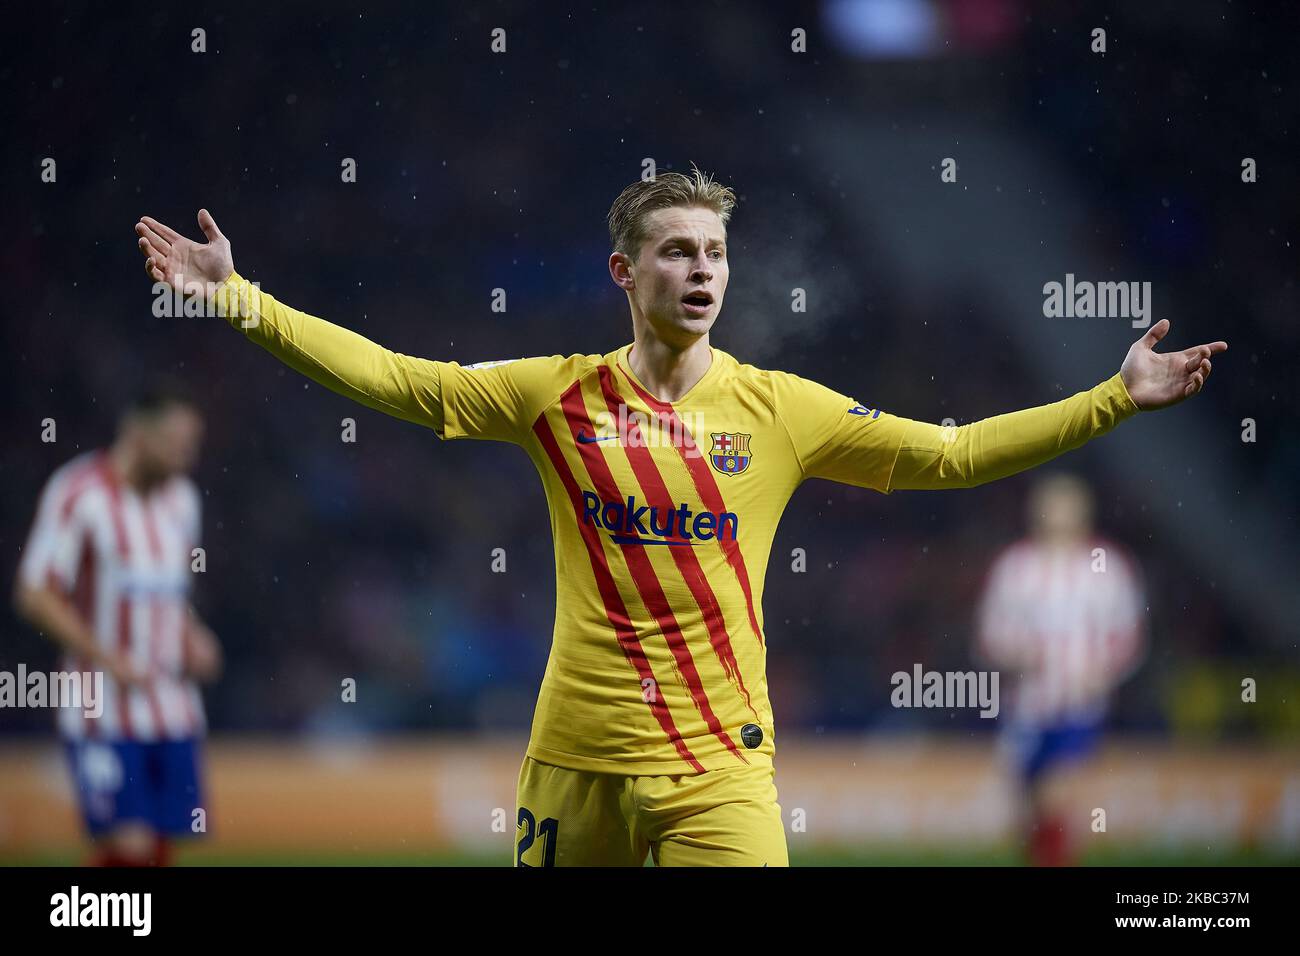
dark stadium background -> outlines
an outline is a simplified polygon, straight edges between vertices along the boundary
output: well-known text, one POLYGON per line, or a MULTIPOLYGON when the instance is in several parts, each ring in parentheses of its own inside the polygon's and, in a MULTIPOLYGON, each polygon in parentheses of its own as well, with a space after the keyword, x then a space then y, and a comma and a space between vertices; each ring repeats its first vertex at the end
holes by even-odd
MULTIPOLYGON (((960 423, 1068 396, 1113 374, 1137 331, 1122 319, 1044 319, 1041 284, 1065 277, 1152 282, 1156 317, 1172 318, 1171 348, 1222 338, 1231 343, 1203 397, 1133 423, 1057 463, 1094 484, 1100 530, 1135 553, 1149 585, 1152 652, 1115 701, 1115 739, 1282 754, 1298 797, 1297 530, 1297 86, 1294 13, 1241 3, 897 2, 878 4, 526 4, 296 8, 62 5, 15 21, 2 64, 5 205, 0 577, 11 582, 38 492, 52 468, 111 437, 117 406, 150 374, 179 374, 201 397, 209 428, 199 472, 208 563, 195 601, 224 643, 228 671, 206 697, 217 741, 270 741, 291 753, 429 736, 428 746, 498 746, 520 758, 553 627, 554 574, 544 496, 527 457, 507 445, 439 441, 432 433, 356 406, 289 371, 217 320, 155 318, 131 227, 145 213, 199 238, 195 212, 206 206, 232 241, 237 269, 285 302, 352 328, 400 352, 463 363, 541 354, 608 351, 631 339, 627 302, 607 276, 606 210, 650 156, 662 171, 698 164, 741 194, 730 228, 731 285, 712 342, 745 362, 791 370, 899 415, 960 423), (1243 674, 1269 685, 1253 709, 1236 701, 1243 674), (358 702, 339 703, 341 678, 358 678, 358 702), (955 156, 960 181, 940 183, 939 163, 955 156), (807 289, 808 313, 790 312, 791 288, 807 289), (506 548, 509 573, 491 573, 491 549, 506 548), (357 419, 358 442, 339 441, 341 418, 357 419), (39 181, 44 156, 58 160, 57 184, 39 181), (206 28, 208 53, 190 53, 192 28, 206 28), (507 29, 508 53, 488 51, 495 26, 507 29), (809 53, 790 52, 793 28, 807 29, 809 53), (1088 50, 1095 26, 1109 35, 1104 57, 1088 50), (340 182, 342 158, 357 159, 358 182, 340 182), (42 419, 58 421, 58 443, 40 442, 42 419), (1259 182, 1240 181, 1245 156, 1258 161, 1259 182), (506 314, 489 308, 496 287, 509 294, 506 314), (1257 442, 1242 443, 1243 418, 1257 421, 1257 442)), ((814 480, 797 493, 780 527, 765 590, 770 682, 783 758, 802 739, 871 745, 929 735, 987 749, 994 729, 974 713, 892 709, 888 674, 919 660, 936 669, 971 668, 972 607, 991 558, 1021 533, 1029 475, 969 491, 882 495, 814 480), (806 548, 808 572, 790 573, 791 549, 806 548)), ((53 667, 53 649, 8 611, 0 642, 0 668, 53 667)), ((0 758, 52 745, 48 713, 0 712, 0 758)), ((0 862, 47 852, 2 826, 0 862)), ((1287 844, 1253 849, 1296 855, 1300 823, 1287 844)))

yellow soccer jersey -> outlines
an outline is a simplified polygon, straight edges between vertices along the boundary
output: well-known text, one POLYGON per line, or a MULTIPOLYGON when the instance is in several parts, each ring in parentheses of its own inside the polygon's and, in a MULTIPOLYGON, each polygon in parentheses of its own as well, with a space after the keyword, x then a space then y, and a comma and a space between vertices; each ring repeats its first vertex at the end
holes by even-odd
POLYGON ((794 490, 807 478, 824 478, 874 489, 968 487, 1029 468, 1103 433, 1137 410, 1118 376, 1060 402, 947 428, 894 416, 799 376, 747 366, 717 347, 705 376, 675 403, 658 401, 630 370, 629 344, 606 354, 524 358, 466 366, 396 354, 354 333, 283 305, 236 274, 218 291, 217 302, 231 323, 306 376, 372 407, 431 428, 442 438, 492 438, 521 446, 533 461, 545 488, 554 543, 557 603, 553 641, 526 752, 539 761, 571 769, 652 775, 694 773, 734 766, 771 764, 775 734, 765 675, 766 645, 762 606, 765 573, 778 521, 794 490))

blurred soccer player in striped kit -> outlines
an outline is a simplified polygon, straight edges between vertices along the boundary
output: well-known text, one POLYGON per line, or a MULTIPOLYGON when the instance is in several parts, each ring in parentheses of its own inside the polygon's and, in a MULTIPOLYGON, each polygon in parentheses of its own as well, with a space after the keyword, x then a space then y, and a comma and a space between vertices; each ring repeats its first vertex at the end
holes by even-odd
POLYGON ((1015 763, 1022 797, 1020 815, 1030 862, 1036 865, 1065 865, 1074 861, 1077 842, 1071 834, 1085 831, 1086 821, 1066 821, 1051 786, 1061 770, 1078 765, 1098 745, 1111 691, 1138 667, 1145 649, 1145 609, 1139 573, 1132 559, 1115 543, 1096 536, 1092 529, 1092 496, 1085 482, 1070 474, 1055 474, 1035 484, 1027 505, 1031 534, 1002 551, 990 570, 978 613, 977 650, 1014 688, 1003 745, 1015 763))
POLYGON ((170 862, 169 838, 194 833, 195 809, 202 807, 198 747, 206 725, 197 681, 215 680, 221 668, 220 645, 189 604, 193 554, 200 537, 200 494, 188 475, 197 457, 204 425, 195 404, 173 384, 151 385, 121 416, 117 437, 108 449, 84 453, 57 469, 44 487, 19 569, 14 601, 20 614, 63 649, 62 671, 103 672, 103 713, 91 718, 75 707, 59 708, 57 722, 69 758, 81 810, 94 846, 93 863, 105 866, 164 865, 170 862))

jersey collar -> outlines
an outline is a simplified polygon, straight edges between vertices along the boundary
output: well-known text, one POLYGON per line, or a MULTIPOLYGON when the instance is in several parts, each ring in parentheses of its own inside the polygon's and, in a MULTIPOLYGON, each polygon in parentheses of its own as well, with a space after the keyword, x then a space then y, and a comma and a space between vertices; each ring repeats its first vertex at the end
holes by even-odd
POLYGON ((619 371, 631 386, 638 397, 651 406, 665 409, 683 404, 696 398, 706 390, 720 373, 725 353, 710 345, 711 362, 703 377, 682 396, 674 402, 670 403, 659 400, 650 391, 635 375, 631 369, 628 356, 635 343, 628 343, 615 352, 615 362, 619 371))

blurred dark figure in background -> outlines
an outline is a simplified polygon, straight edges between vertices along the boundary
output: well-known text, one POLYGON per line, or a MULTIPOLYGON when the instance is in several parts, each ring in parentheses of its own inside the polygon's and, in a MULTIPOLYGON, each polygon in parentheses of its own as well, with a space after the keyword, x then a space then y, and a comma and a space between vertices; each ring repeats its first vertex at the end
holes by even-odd
POLYGON ((58 716, 85 824, 95 846, 96 865, 165 865, 169 860, 168 838, 206 830, 199 779, 199 742, 206 728, 202 702, 195 681, 214 681, 222 666, 219 644, 189 603, 193 562, 200 561, 200 495, 189 475, 199 451, 204 422, 192 401, 173 385, 154 386, 133 401, 121 419, 117 437, 110 448, 84 453, 57 469, 44 487, 19 570, 14 600, 20 615, 63 648, 62 673, 81 673, 84 688, 95 688, 93 706, 60 706, 58 716))
POLYGON ((1144 599, 1136 565, 1118 546, 1092 533, 1092 494, 1084 481, 1072 475, 1056 473, 1035 484, 1028 503, 1029 536, 1009 546, 992 565, 978 613, 977 653, 1010 680, 1014 688, 1004 745, 1014 764, 1021 798, 1018 809, 1029 862, 1035 865, 1065 865, 1075 860, 1076 834, 1083 832, 1089 821, 1066 819, 1059 796, 1061 775, 1087 757, 1099 741, 1111 691, 1138 668, 1145 648, 1144 599))

